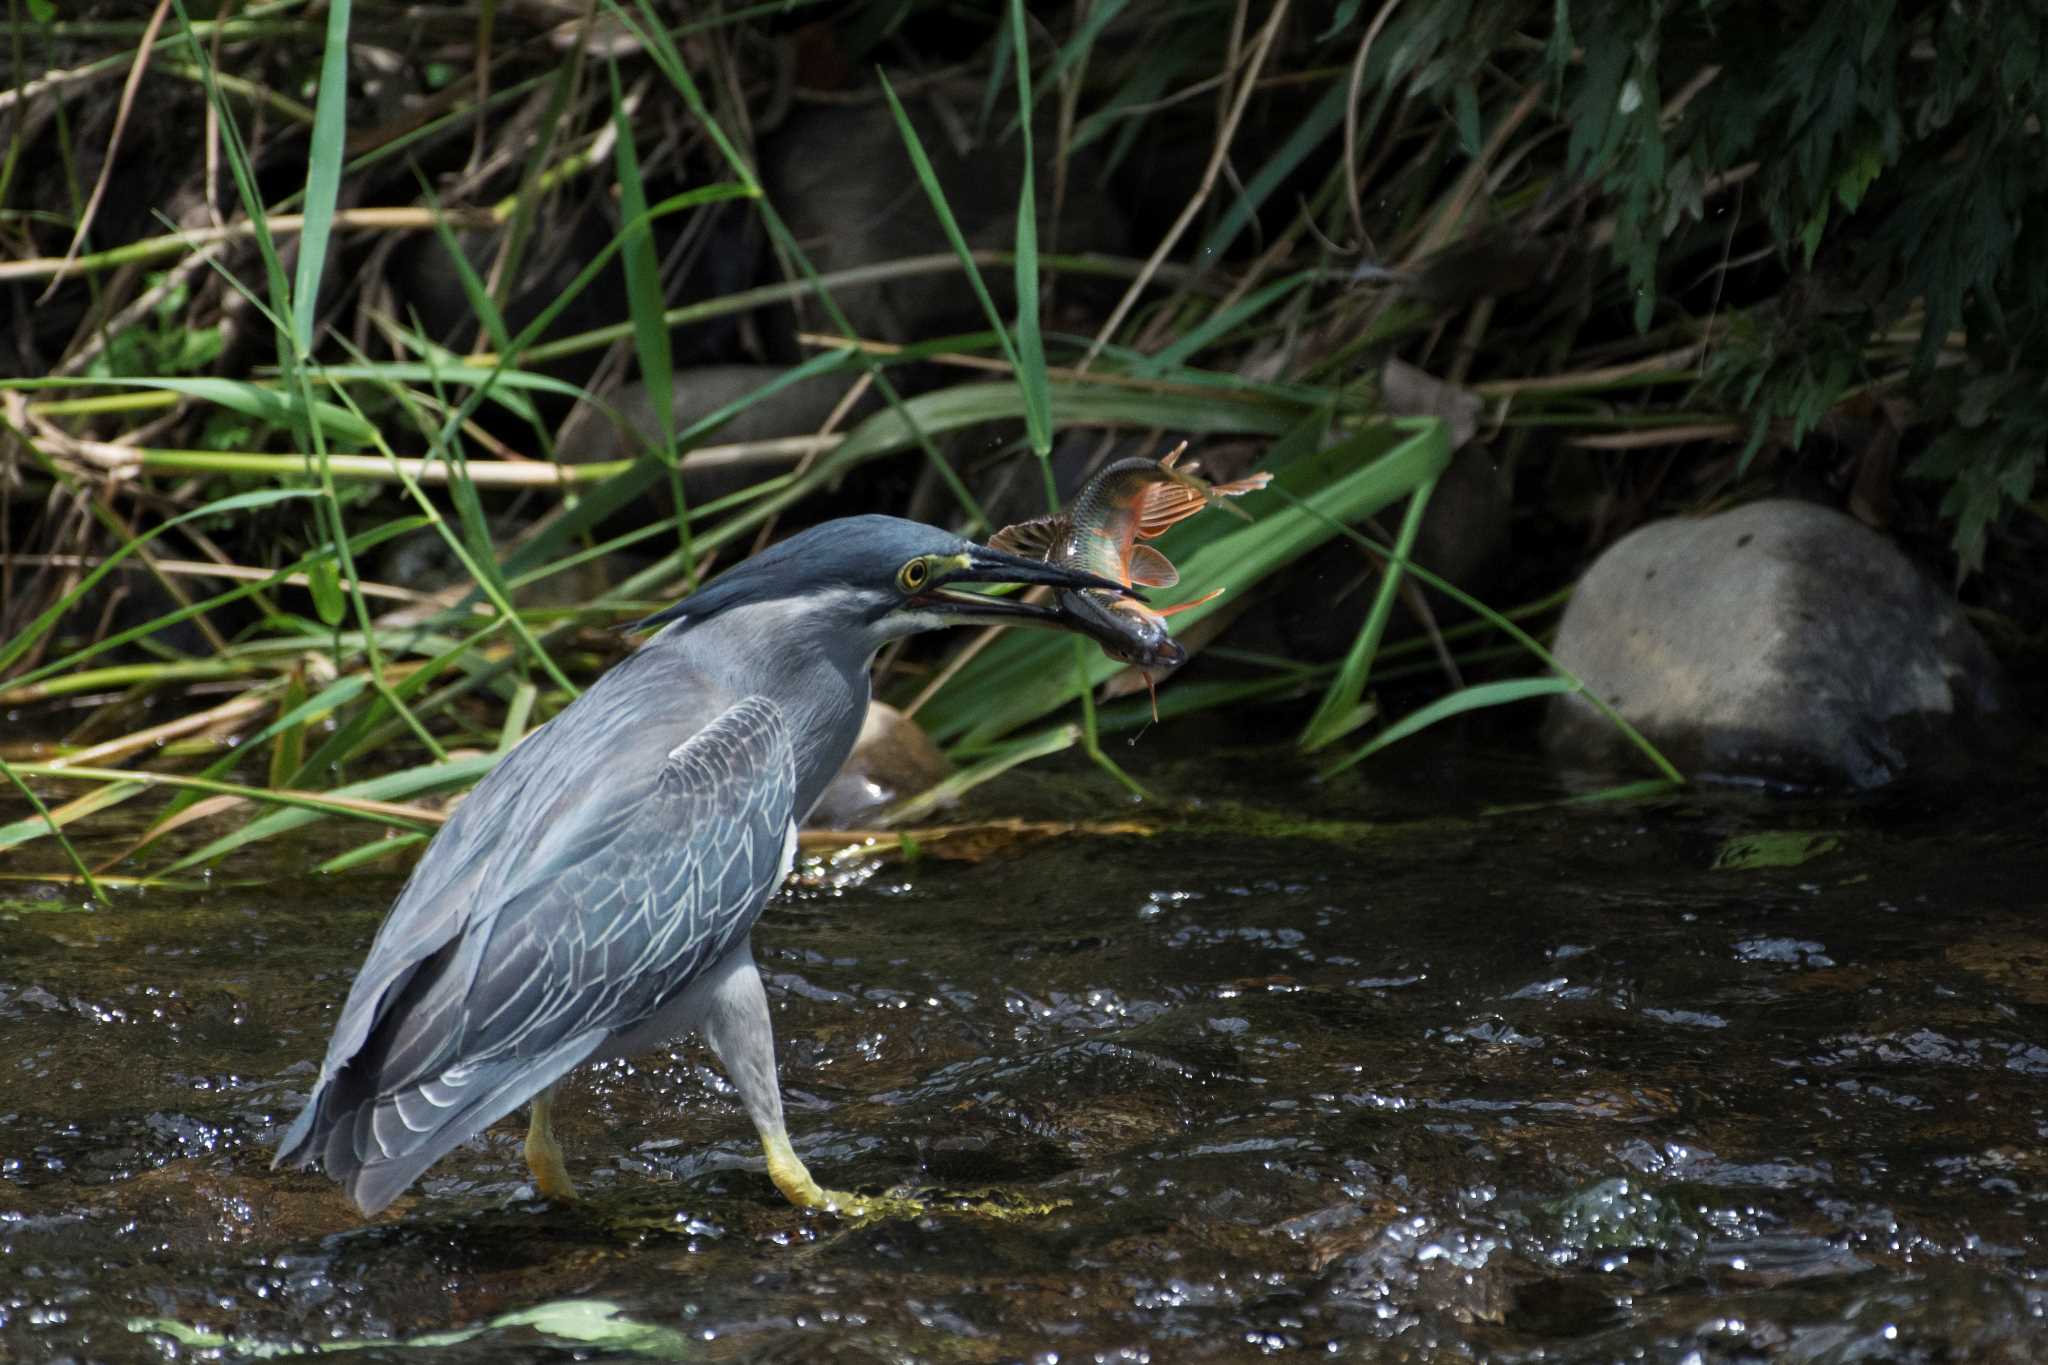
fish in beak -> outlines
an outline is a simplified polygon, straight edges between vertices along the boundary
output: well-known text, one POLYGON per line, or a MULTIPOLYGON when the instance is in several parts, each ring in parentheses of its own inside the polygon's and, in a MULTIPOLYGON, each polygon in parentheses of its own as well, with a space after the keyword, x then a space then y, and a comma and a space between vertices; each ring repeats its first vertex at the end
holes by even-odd
POLYGON ((1117 598, 1138 598, 1128 585, 1083 569, 1070 568, 977 544, 946 562, 927 587, 906 600, 903 610, 944 615, 950 624, 1030 625, 1079 630, 1087 629, 1055 604, 1040 604, 986 593, 958 590, 954 584, 979 583, 1048 587, 1061 592, 1097 591, 1117 598))

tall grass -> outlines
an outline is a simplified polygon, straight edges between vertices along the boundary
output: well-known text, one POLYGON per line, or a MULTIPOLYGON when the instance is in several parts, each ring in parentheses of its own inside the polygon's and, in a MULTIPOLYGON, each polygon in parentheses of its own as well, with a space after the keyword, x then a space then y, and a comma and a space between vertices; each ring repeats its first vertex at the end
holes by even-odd
MULTIPOLYGON (((366 823, 366 838, 323 864, 336 870, 406 853, 439 818, 415 798, 467 785, 623 646, 610 630, 730 563, 787 515, 822 516, 878 462, 915 454, 951 523, 979 535, 995 528, 946 439, 976 429, 1018 434, 1048 501, 1058 499, 1051 453, 1060 434, 1088 430, 1259 441, 1275 487, 1244 501, 1252 521, 1196 517, 1162 543, 1191 589, 1227 591, 1175 621, 1183 631, 1235 606, 1364 517, 1406 503, 1357 641, 1335 664, 1240 658, 1243 676, 1176 682, 1161 698, 1167 717, 1267 700, 1314 701, 1302 747, 1323 750, 1375 720, 1391 607, 1433 485, 1453 453, 1443 420, 1388 412, 1364 361, 1394 345, 1459 377, 1494 325, 1481 299, 1434 318, 1361 264, 1421 270, 1424 244, 1557 186, 1547 171, 1479 203, 1473 186, 1543 150, 1545 131, 1515 122, 1526 89, 1487 91, 1458 178, 1418 155, 1364 168, 1327 162, 1340 124, 1416 152, 1456 131, 1405 92, 1412 74, 1384 55, 1349 57, 1364 21, 1349 6, 1324 40, 1299 36, 1282 15, 1210 6, 1178 23, 1113 0, 1077 7, 1058 33, 1018 0, 989 28, 980 124, 1024 148, 1007 250, 969 241, 891 75, 859 76, 896 116, 905 163, 952 251, 820 273, 763 185, 749 138, 739 27, 758 49, 785 41, 775 5, 677 23, 649 2, 607 6, 540 68, 498 15, 488 71, 451 71, 418 125, 392 136, 351 121, 351 41, 408 19, 400 6, 332 0, 317 31, 283 5, 222 23, 185 14, 126 61, 172 62, 204 95, 228 194, 217 225, 101 244, 80 214, 74 260, 20 252, 0 277, 99 297, 96 315, 43 376, 0 379, 7 454, 47 505, 37 549, 9 547, 11 635, 0 643, 0 705, 34 706, 118 689, 123 704, 204 717, 196 728, 95 761, 89 721, 6 768, 36 811, 0 829, 0 849, 54 839, 81 880, 93 870, 70 838, 113 807, 150 796, 152 825, 106 862, 173 877, 322 819, 366 823), (1056 201, 1080 195, 1083 153, 1110 175, 1213 83, 1208 169, 1164 238, 1119 257, 1040 242, 1056 201), (675 329, 801 299, 820 308, 832 331, 754 392, 688 424, 674 420, 675 329), (645 452, 582 466, 554 463, 539 402, 605 399, 544 368, 607 353, 645 384, 660 433, 645 452), (678 304, 662 232, 720 211, 749 213, 789 278, 678 304), (981 302, 986 331, 881 344, 857 333, 835 290, 940 272, 981 302), (443 343, 361 293, 398 239, 423 234, 470 308, 470 352, 443 343), (866 376, 882 409, 788 448, 719 441, 728 424, 798 383, 830 373, 866 376), (512 283, 575 194, 608 202, 618 230, 523 326, 511 322, 512 283), (452 208, 407 157, 472 135, 490 116, 514 131, 479 150, 511 169, 452 208), (420 532, 436 537, 456 574, 442 587, 376 579, 372 554, 420 532), (76 629, 138 565, 182 601, 119 629, 76 629), (1048 322, 1078 279, 1114 280, 1121 302, 1090 336, 1066 335, 1048 322), (565 336, 555 327, 616 261, 627 315, 565 336), (738 491, 693 503, 686 479, 711 460, 781 460, 738 491), (241 336, 235 360, 169 373, 177 336, 241 336), (566 604, 541 599, 548 587, 630 551, 637 560, 566 604), (308 74, 310 109, 251 83, 266 60, 308 74), (1369 246, 1352 200, 1362 175, 1387 208, 1369 246), (1253 110, 1270 126, 1255 169, 1232 161, 1253 110), (304 181, 280 196, 268 167, 282 148, 304 161, 304 181), (177 656, 165 633, 188 623, 210 636, 203 654, 177 656), (462 233, 500 230, 490 267, 471 264, 462 233), (414 184, 417 203, 361 203, 353 191, 414 184), (1006 317, 983 278, 1006 268, 1016 301, 1006 317), (493 412, 527 424, 534 449, 510 447, 493 412), (515 496, 524 525, 509 535, 497 516, 515 496), (681 146, 697 180, 671 193, 681 146), (153 652, 153 662, 107 664, 119 650, 153 652)), ((1093 697, 1119 666, 1060 637, 1015 633, 884 682, 921 700, 918 719, 980 775, 1078 743, 1111 767, 1096 737, 1134 714, 1093 697)), ((1578 365, 1568 337, 1534 367, 1480 383, 1510 461, 1551 431, 1637 438, 1722 415, 1639 403, 1690 363, 1578 365)), ((1346 762, 1459 710, 1569 687, 1548 677, 1484 683, 1392 724, 1346 762)), ((1674 323, 1643 342, 1689 357, 1702 329, 1674 323)), ((1500 636, 1466 636, 1468 658, 1496 660, 1500 636)), ((27 122, 14 120, 8 166, 29 153, 27 122)), ((26 82, 21 107, 62 107, 26 82)), ((79 37, 34 36, 53 53, 79 37)))

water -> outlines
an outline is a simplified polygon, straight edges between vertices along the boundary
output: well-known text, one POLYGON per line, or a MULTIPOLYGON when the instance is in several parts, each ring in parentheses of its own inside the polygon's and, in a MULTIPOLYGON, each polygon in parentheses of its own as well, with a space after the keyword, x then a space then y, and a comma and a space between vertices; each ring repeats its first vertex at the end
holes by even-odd
MULTIPOLYGON (((1086 769, 1014 774, 974 812, 1143 819, 1156 833, 999 844, 974 860, 841 865, 776 901, 755 936, 774 1004, 794 1143, 827 1185, 932 1190, 929 1215, 863 1223, 788 1209, 772 1192, 736 1097, 694 1043, 581 1076, 564 1099, 560 1132, 587 1200, 571 1209, 531 1201, 512 1122, 442 1163, 391 1216, 365 1224, 321 1177, 268 1171, 269 1145, 298 1106, 349 977, 397 883, 384 875, 122 896, 113 910, 70 914, 17 883, 0 915, 0 1359, 236 1359, 293 1345, 373 1343, 358 1359, 1245 1360, 1288 1353, 1406 1361, 2029 1361, 2047 1358, 2048 935, 2041 924, 2044 828, 2026 801, 1823 803, 1711 792, 1649 805, 1487 809, 1561 794, 1522 765, 1451 750, 1317 788, 1265 753, 1173 760, 1164 744, 1126 753, 1167 799, 1135 809, 1086 769), (957 1211, 970 1198, 999 1199, 1006 1215, 957 1211)), ((334 850, 302 843, 264 854, 277 870, 334 850)))

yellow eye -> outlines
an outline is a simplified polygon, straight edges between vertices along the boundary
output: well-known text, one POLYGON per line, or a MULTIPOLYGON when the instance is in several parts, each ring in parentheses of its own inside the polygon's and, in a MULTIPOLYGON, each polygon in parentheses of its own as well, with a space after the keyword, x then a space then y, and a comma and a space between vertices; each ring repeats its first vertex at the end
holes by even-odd
POLYGON ((915 593, 924 587, 931 578, 931 568, 929 562, 921 557, 908 562, 898 571, 897 582, 900 589, 907 593, 915 593))

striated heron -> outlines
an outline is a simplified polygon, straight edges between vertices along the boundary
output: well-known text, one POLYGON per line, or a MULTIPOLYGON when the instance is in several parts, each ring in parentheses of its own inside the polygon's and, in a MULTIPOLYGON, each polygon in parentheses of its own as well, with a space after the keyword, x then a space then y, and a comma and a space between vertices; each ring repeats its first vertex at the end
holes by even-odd
POLYGON ((1056 610, 952 588, 967 581, 1124 590, 1111 580, 976 545, 939 529, 887 516, 832 520, 785 540, 641 624, 661 632, 508 754, 472 792, 434 839, 382 925, 342 1009, 310 1100, 282 1139, 274 1165, 322 1166, 367 1214, 380 1211, 446 1152, 523 1104, 533 1106, 524 1154, 542 1196, 574 1196, 549 1115, 558 1081, 575 1067, 640 1051, 699 1029, 740 1093, 778 1189, 799 1207, 838 1208, 860 1201, 819 1187, 791 1147, 784 1126, 767 1001, 750 949, 750 928, 793 863, 798 826, 850 752, 870 701, 869 665, 880 646, 902 636, 958 624, 1072 624, 1056 610))

